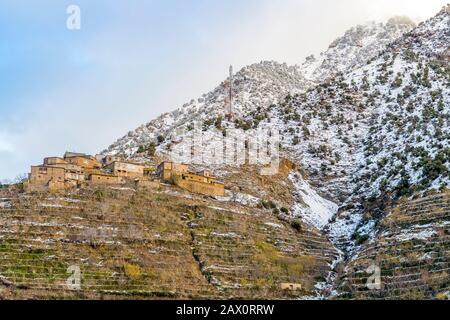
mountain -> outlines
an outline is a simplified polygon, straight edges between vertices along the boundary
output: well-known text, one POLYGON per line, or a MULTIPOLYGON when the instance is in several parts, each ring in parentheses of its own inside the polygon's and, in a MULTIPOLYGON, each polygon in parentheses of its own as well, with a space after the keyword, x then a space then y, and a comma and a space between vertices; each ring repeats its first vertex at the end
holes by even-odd
POLYGON ((386 46, 415 27, 415 23, 407 17, 395 17, 390 19, 385 23, 380 23, 372 22, 365 25, 359 25, 349 30, 341 37, 335 40, 329 47, 327 51, 321 53, 319 57, 312 55, 308 57, 301 67, 303 74, 309 79, 316 82, 321 82, 335 74, 360 67, 364 64, 372 57, 383 50, 386 46))
POLYGON ((445 250, 448 246, 450 211, 449 199, 450 149, 450 6, 446 6, 437 15, 395 42, 381 55, 365 67, 346 76, 356 89, 363 106, 370 107, 367 129, 361 137, 351 181, 356 185, 353 194, 328 228, 331 238, 338 245, 343 240, 349 259, 341 279, 342 289, 353 297, 362 298, 384 297, 418 299, 447 297, 442 292, 448 289, 448 278, 449 260, 445 250), (366 292, 359 275, 375 265, 381 271, 384 282, 377 292, 366 292))
POLYGON ((344 207, 358 208, 342 212, 341 216, 347 220, 345 229, 340 220, 330 225, 331 235, 337 238, 350 238, 357 228, 363 228, 376 222, 370 218, 363 221, 365 203, 378 200, 387 194, 396 196, 411 195, 416 192, 425 192, 431 189, 441 189, 449 186, 450 129, 449 122, 450 107, 449 70, 448 64, 449 22, 448 12, 444 8, 439 14, 389 45, 383 52, 369 61, 365 66, 346 73, 341 73, 304 93, 289 97, 272 109, 272 113, 276 115, 277 125, 283 133, 282 145, 287 155, 297 163, 301 163, 309 179, 318 190, 344 207))
MULTIPOLYGON (((269 126, 274 127, 281 132, 281 156, 300 167, 300 171, 289 175, 287 180, 292 186, 292 199, 291 214, 324 233, 342 253, 331 265, 355 266, 343 272, 331 273, 326 282, 316 285, 324 290, 331 290, 330 283, 338 281, 345 292, 357 297, 357 291, 347 289, 355 272, 363 272, 360 253, 374 246, 387 252, 386 244, 397 251, 397 257, 413 264, 421 263, 407 257, 409 251, 401 250, 407 241, 416 241, 418 253, 429 237, 420 235, 426 229, 428 235, 448 234, 448 212, 446 196, 440 196, 449 187, 450 145, 450 128, 449 7, 445 7, 434 17, 416 27, 406 18, 393 18, 384 24, 372 23, 350 29, 317 58, 311 56, 300 66, 291 67, 273 62, 265 62, 244 68, 236 75, 234 96, 237 120, 230 122, 223 118, 226 87, 225 82, 212 92, 172 113, 164 115, 120 139, 105 152, 110 153, 125 153, 133 157, 142 156, 136 152, 139 146, 154 142, 159 153, 165 154, 180 137, 179 128, 185 129, 200 120, 207 141, 212 141, 217 128, 240 128, 247 129, 269 126), (430 220, 422 204, 432 201, 427 199, 442 199, 433 204, 434 218, 430 220), (413 208, 420 220, 409 219, 406 208, 413 208), (399 216, 405 222, 401 228, 393 229, 391 221, 397 221, 399 216), (407 200, 414 195, 419 200, 407 200), (429 196, 430 192, 436 192, 437 196, 429 196)), ((239 169, 225 168, 218 173, 225 179, 230 172, 238 175, 239 169)), ((261 200, 260 191, 249 185, 248 193, 261 200)), ((436 241, 438 256, 445 245, 445 238, 436 241)), ((436 288, 429 292, 438 293, 436 288)))
MULTIPOLYGON (((271 61, 258 63, 245 67, 235 74, 233 81, 233 94, 234 112, 239 116, 244 117, 260 108, 264 108, 276 103, 288 94, 300 93, 338 71, 353 69, 361 66, 384 49, 388 43, 412 29, 414 25, 407 19, 398 19, 390 19, 387 23, 370 23, 353 28, 342 37, 333 42, 329 49, 320 55, 320 59, 312 61, 312 57, 308 57, 302 66, 290 66, 271 61)), ((212 91, 203 95, 196 100, 192 100, 173 112, 166 113, 129 133, 112 144, 102 153, 134 155, 140 146, 147 145, 152 142, 157 143, 158 136, 167 136, 177 128, 195 120, 203 120, 224 115, 226 111, 225 99, 228 95, 228 78, 212 91)))
POLYGON ((201 146, 206 149, 225 133, 223 129, 239 128, 256 140, 268 138, 250 129, 273 128, 280 132, 280 164, 277 173, 268 176, 261 174, 260 167, 252 164, 213 166, 211 154, 204 154, 202 168, 211 167, 226 187, 225 197, 212 197, 191 193, 169 184, 149 189, 138 188, 131 180, 126 186, 90 186, 56 193, 23 193, 19 186, 0 190, 0 254, 5 262, 0 265, 0 298, 126 298, 315 299, 448 299, 450 195, 449 187, 450 149, 450 5, 433 17, 414 28, 406 18, 396 18, 385 24, 371 24, 351 29, 316 60, 309 58, 303 65, 290 67, 276 62, 263 62, 243 68, 234 77, 234 119, 226 118, 225 99, 228 87, 225 81, 211 92, 173 112, 165 114, 133 131, 105 150, 104 154, 124 154, 131 159, 156 162, 189 139, 197 122, 204 137, 201 146), (66 289, 68 267, 74 266, 82 272, 82 290, 74 292, 66 289), (283 290, 287 284, 299 290, 283 290))
MULTIPOLYGON (((258 107, 270 105, 279 101, 279 99, 291 92, 298 92, 306 86, 308 82, 297 67, 279 63, 266 61, 245 67, 235 74, 233 78, 233 94, 234 112, 239 116, 244 116, 258 107)), ((167 113, 127 134, 109 147, 104 153, 113 154, 124 153, 131 156, 138 150, 139 146, 146 145, 152 142, 157 142, 158 136, 166 137, 176 128, 186 125, 194 120, 200 121, 215 117, 222 116, 228 111, 225 100, 229 95, 227 84, 228 78, 212 91, 203 95, 196 100, 192 100, 173 112, 167 113)))
POLYGON ((401 186, 400 172, 390 172, 395 166, 405 168, 408 172, 410 185, 421 181, 424 188, 448 183, 447 174, 433 176, 433 169, 426 166, 430 157, 434 160, 444 160, 448 155, 448 114, 449 110, 448 65, 447 60, 441 60, 444 53, 448 51, 448 15, 445 11, 387 47, 388 48, 363 67, 327 80, 306 93, 290 97, 274 108, 283 133, 285 148, 293 154, 303 158, 306 169, 313 175, 320 174, 327 182, 346 177, 345 184, 357 188, 359 194, 367 197, 378 196, 383 189, 392 190, 401 186), (300 137, 300 143, 293 143, 294 137, 300 137))

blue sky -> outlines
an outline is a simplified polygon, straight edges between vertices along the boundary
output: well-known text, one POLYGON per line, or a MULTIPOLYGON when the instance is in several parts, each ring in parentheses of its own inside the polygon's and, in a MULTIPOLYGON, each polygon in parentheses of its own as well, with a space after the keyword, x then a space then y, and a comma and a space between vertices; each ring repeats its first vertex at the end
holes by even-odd
POLYGON ((170 111, 212 89, 226 77, 229 64, 233 64, 236 69, 261 60, 275 60, 292 64, 301 63, 306 55, 324 50, 331 41, 353 25, 371 20, 383 20, 398 14, 406 14, 417 20, 433 16, 448 0, 398 0, 394 1, 350 0, 133 0, 126 1, 102 0, 0 0, 0 179, 10 179, 28 171, 30 165, 39 163, 44 156, 63 154, 67 150, 94 153, 99 152, 128 131, 166 111, 170 111), (76 3, 81 9, 81 30, 69 31, 66 27, 66 7, 76 3))

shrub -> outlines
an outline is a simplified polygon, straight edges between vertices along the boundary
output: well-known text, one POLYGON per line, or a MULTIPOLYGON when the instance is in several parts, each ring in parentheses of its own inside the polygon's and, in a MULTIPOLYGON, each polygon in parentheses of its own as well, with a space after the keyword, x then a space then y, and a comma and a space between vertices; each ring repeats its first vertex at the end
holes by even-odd
POLYGON ((132 280, 136 280, 140 278, 142 273, 141 268, 138 266, 132 264, 126 263, 123 266, 124 272, 127 277, 132 280))
POLYGON ((220 116, 216 119, 215 124, 216 129, 221 130, 222 128, 222 120, 223 120, 221 116, 220 116))
POLYGON ((150 143, 148 146, 140 145, 137 152, 141 154, 147 152, 150 157, 154 156, 156 152, 156 145, 154 143, 150 143))
POLYGON ((104 190, 102 189, 98 189, 94 191, 94 196, 96 200, 96 201, 101 202, 103 201, 106 196, 106 194, 104 190))
POLYGON ((360 245, 367 241, 369 238, 368 234, 362 235, 358 233, 356 233, 351 237, 355 240, 355 244, 359 246, 360 245))
POLYGON ((261 202, 261 206, 266 209, 276 209, 277 207, 277 206, 274 202, 270 200, 268 201, 262 200, 261 202))
POLYGON ((164 142, 165 140, 165 138, 161 135, 160 134, 157 138, 158 144, 160 144, 164 142))
POLYGON ((310 137, 311 135, 311 134, 307 126, 303 126, 302 129, 304 138, 306 138, 306 139, 310 137))
POLYGON ((273 209, 277 208, 277 205, 271 200, 269 200, 268 203, 269 207, 273 209))
POLYGON ((439 300, 448 300, 449 298, 449 297, 448 293, 439 293, 436 295, 436 299, 439 300))
POLYGON ((152 157, 155 155, 156 151, 156 145, 154 143, 150 143, 147 149, 148 154, 151 158, 152 157))
POLYGON ((401 87, 403 83, 403 79, 399 76, 394 80, 394 83, 392 83, 392 87, 395 88, 399 88, 401 87))
POLYGON ((294 219, 291 223, 291 226, 296 230, 300 232, 302 229, 301 223, 299 221, 295 220, 294 219))
POLYGON ((137 152, 140 153, 144 153, 145 151, 145 147, 142 145, 140 145, 137 152))

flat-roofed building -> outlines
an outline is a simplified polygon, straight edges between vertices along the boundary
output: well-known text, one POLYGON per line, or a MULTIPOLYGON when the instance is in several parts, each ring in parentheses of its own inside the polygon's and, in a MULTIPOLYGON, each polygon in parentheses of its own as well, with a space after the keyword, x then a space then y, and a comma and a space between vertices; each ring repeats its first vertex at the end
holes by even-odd
POLYGON ((119 162, 125 160, 120 156, 118 156, 108 155, 103 158, 103 164, 105 165, 109 165, 114 162, 118 161, 119 162))
POLYGON ((84 169, 100 169, 101 165, 99 161, 94 157, 87 155, 75 155, 72 153, 66 153, 64 160, 71 164, 77 165, 83 168, 84 169))
POLYGON ((298 291, 302 290, 302 285, 297 283, 281 283, 280 282, 279 287, 281 290, 298 291))
POLYGON ((144 175, 144 171, 145 165, 129 162, 119 161, 115 161, 105 167, 114 175, 121 177, 136 178, 145 176, 144 175))
POLYGON ((64 155, 64 159, 72 157, 88 157, 89 155, 84 153, 80 153, 67 151, 64 155))
POLYGON ((65 170, 64 168, 44 166, 43 164, 39 166, 32 166, 30 175, 29 180, 30 184, 45 186, 47 186, 50 181, 59 182, 64 183, 65 179, 65 170))
POLYGON ((185 173, 189 172, 188 171, 188 165, 184 164, 179 164, 168 161, 164 161, 157 167, 156 171, 156 175, 163 181, 171 181, 173 177, 173 175, 185 173))
POLYGON ((190 173, 183 173, 179 174, 176 174, 172 177, 174 184, 182 188, 191 192, 196 193, 213 196, 225 196, 225 188, 223 183, 218 182, 216 178, 190 173))
POLYGON ((47 165, 45 166, 54 167, 64 168, 66 171, 74 173, 84 173, 84 169, 81 166, 69 163, 65 163, 63 164, 47 165))
POLYGON ((65 174, 65 180, 71 181, 70 180, 81 182, 85 180, 85 175, 81 173, 77 173, 66 171, 65 174))
POLYGON ((67 161, 60 157, 48 157, 44 159, 43 164, 46 165, 52 165, 67 164, 67 161))
POLYGON ((114 185, 123 184, 124 182, 122 178, 114 175, 101 173, 96 173, 94 174, 90 174, 89 177, 89 182, 94 185, 114 185))
POLYGON ((213 196, 225 196, 225 188, 223 183, 217 181, 217 179, 211 175, 210 171, 204 170, 198 173, 191 173, 187 164, 178 164, 167 161, 163 162, 157 167, 156 174, 162 181, 170 182, 180 187, 191 192, 213 196))
POLYGON ((201 172, 200 170, 197 174, 201 176, 207 177, 211 177, 211 172, 207 170, 202 170, 201 172))

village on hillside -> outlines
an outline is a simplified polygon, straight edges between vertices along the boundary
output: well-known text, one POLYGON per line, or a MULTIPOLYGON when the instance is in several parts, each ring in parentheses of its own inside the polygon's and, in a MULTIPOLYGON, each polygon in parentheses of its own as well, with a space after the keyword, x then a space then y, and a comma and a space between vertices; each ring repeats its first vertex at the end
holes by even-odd
POLYGON ((179 164, 168 161, 161 162, 158 166, 129 161, 117 156, 104 156, 100 155, 94 156, 82 153, 66 152, 63 157, 48 157, 43 160, 43 165, 32 166, 28 179, 24 184, 26 191, 55 191, 85 187, 91 185, 121 185, 132 183, 139 187, 158 188, 161 183, 170 183, 191 192, 212 196, 225 196, 224 184, 220 182, 207 171, 191 172, 187 164, 179 164))

